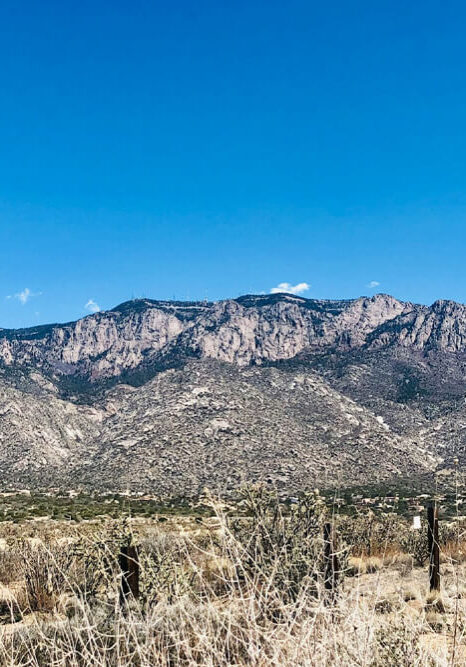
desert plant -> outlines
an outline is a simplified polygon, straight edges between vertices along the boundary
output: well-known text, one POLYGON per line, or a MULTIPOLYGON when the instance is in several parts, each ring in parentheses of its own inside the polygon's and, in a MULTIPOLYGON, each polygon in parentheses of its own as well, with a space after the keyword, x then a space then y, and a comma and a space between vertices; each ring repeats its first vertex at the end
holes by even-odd
POLYGON ((288 507, 280 502, 277 492, 262 486, 246 488, 243 493, 244 506, 247 516, 230 522, 230 526, 235 538, 243 550, 239 572, 239 578, 251 578, 260 586, 279 590, 283 600, 288 602, 296 599, 303 583, 310 590, 316 591, 315 582, 323 577, 323 525, 326 512, 325 505, 318 492, 310 492, 302 495, 297 503, 288 507))
POLYGON ((140 545, 139 559, 141 567, 141 602, 146 607, 152 607, 162 599, 173 601, 192 590, 197 573, 194 569, 190 572, 183 565, 189 562, 186 544, 174 538, 168 539, 160 537, 142 541, 140 545))
POLYGON ((406 532, 401 542, 402 549, 411 556, 416 564, 421 567, 424 566, 429 557, 429 549, 427 529, 427 523, 422 521, 421 529, 413 530, 406 532))
POLYGON ((376 630, 375 637, 375 654, 371 663, 371 667, 411 667, 418 662, 420 656, 420 652, 418 644, 418 637, 419 633, 417 629, 401 621, 394 623, 391 621, 384 624, 376 630))
POLYGON ((436 631, 450 629, 450 617, 432 597, 423 605, 419 599, 428 583, 427 573, 411 572, 400 589, 399 573, 390 559, 365 555, 353 558, 368 567, 377 561, 377 574, 348 580, 333 599, 319 595, 323 587, 323 523, 327 518, 318 493, 306 494, 294 507, 280 501, 271 490, 247 489, 242 509, 218 509, 216 519, 204 524, 180 521, 176 526, 157 522, 89 524, 81 527, 79 536, 67 526, 73 537, 63 539, 64 526, 30 524, 22 530, 35 540, 10 538, 2 562, 8 574, 9 589, 1 590, 5 603, 26 586, 30 605, 17 605, 12 614, 8 603, 0 617, 0 664, 22 667, 114 665, 121 667, 142 666, 249 665, 268 667, 275 665, 347 665, 428 667, 464 664, 463 638, 466 625, 466 601, 451 591, 451 575, 445 567, 443 601, 445 610, 458 609, 458 635, 455 661, 448 642, 441 646, 436 631), (119 577, 118 554, 123 540, 130 538, 139 548, 141 596, 122 607, 118 602, 119 577), (413 585, 420 594, 409 591, 413 585), (13 567, 20 563, 16 576, 13 567))
POLYGON ((67 548, 59 548, 43 543, 30 544, 24 543, 21 551, 22 557, 22 568, 28 605, 31 611, 50 611, 54 609, 60 596, 65 590, 66 582, 73 558, 71 550, 67 548))
POLYGON ((395 514, 376 515, 372 510, 361 512, 354 517, 341 519, 338 525, 338 529, 344 541, 351 545, 352 554, 356 556, 374 556, 383 555, 388 551, 397 550, 407 530, 406 522, 395 514))

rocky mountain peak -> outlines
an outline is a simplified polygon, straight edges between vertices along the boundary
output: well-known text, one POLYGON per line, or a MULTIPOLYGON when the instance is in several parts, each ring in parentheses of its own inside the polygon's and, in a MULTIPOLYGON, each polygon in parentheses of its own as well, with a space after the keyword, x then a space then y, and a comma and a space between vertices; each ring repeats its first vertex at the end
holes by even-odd
POLYGON ((466 306, 457 302, 450 300, 439 299, 434 302, 431 307, 433 312, 441 315, 445 315, 454 314, 459 316, 466 315, 466 306))
POLYGON ((466 452, 464 405, 466 390, 466 307, 450 301, 438 301, 430 307, 404 302, 384 293, 350 300, 309 299, 289 294, 249 295, 217 302, 179 302, 136 299, 74 322, 16 330, 0 330, 0 445, 0 461, 5 481, 35 485, 63 481, 118 488, 120 483, 138 488, 195 492, 209 482, 232 489, 243 481, 258 480, 265 474, 284 489, 297 489, 310 482, 326 484, 340 478, 348 484, 431 471, 438 465, 447 465, 452 451, 466 452))
POLYGON ((361 346, 376 328, 412 310, 412 306, 385 294, 349 300, 319 300, 283 293, 267 295, 249 295, 217 302, 182 302, 141 299, 125 302, 106 312, 100 312, 71 323, 38 327, 29 329, 0 331, 0 361, 7 365, 33 366, 47 373, 84 378, 93 382, 107 378, 117 378, 121 375, 152 364, 165 364, 169 357, 183 355, 211 358, 243 365, 267 363, 292 358, 305 350, 340 345, 347 347, 361 346))
POLYGON ((416 306, 381 325, 372 332, 368 338, 368 343, 372 348, 389 347, 397 347, 410 348, 427 352, 431 350, 439 350, 452 353, 466 351, 466 306, 453 301, 443 300, 437 300, 431 307, 421 306, 416 306))

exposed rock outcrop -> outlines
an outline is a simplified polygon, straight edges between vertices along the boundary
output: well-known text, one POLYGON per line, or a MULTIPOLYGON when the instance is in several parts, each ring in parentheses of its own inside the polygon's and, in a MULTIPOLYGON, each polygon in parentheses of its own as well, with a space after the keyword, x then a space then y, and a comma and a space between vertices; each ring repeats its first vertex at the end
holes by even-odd
POLYGON ((95 314, 73 323, 20 330, 0 330, 0 361, 11 366, 32 366, 48 373, 81 376, 92 381, 113 377, 176 351, 244 365, 291 358, 309 347, 322 347, 337 344, 351 347, 363 345, 367 335, 380 325, 401 314, 411 311, 413 306, 384 295, 347 301, 310 300, 285 294, 262 297, 246 297, 214 303, 182 303, 141 300, 125 303, 111 311, 95 314))
POLYGON ((438 466, 448 469, 454 456, 466 462, 465 412, 466 388, 466 306, 441 300, 428 307, 402 302, 385 294, 345 301, 313 300, 286 294, 264 296, 251 295, 215 303, 189 303, 136 300, 76 322, 21 330, 0 330, 0 462, 3 484, 38 486, 87 486, 195 493, 204 485, 228 491, 242 482, 268 478, 282 488, 296 491, 303 486, 366 483, 431 473, 438 466))

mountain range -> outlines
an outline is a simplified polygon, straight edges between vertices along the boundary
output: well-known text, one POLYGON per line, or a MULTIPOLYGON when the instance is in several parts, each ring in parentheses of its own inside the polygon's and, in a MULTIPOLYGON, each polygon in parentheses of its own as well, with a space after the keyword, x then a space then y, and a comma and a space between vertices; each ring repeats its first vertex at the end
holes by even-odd
POLYGON ((248 295, 218 302, 175 302, 140 299, 126 302, 109 311, 92 314, 75 322, 22 329, 0 329, 0 461, 3 487, 45 488, 50 487, 140 491, 158 494, 196 495, 206 486, 226 494, 246 482, 265 480, 290 493, 311 485, 321 487, 367 485, 398 480, 451 479, 454 458, 466 463, 466 306, 450 301, 436 301, 431 307, 405 302, 384 294, 350 300, 315 300, 284 293, 268 295, 248 295))

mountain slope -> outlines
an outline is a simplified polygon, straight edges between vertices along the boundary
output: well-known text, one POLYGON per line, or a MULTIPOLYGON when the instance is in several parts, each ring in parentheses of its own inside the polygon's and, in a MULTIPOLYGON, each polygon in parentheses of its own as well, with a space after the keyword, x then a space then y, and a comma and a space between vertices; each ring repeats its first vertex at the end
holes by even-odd
POLYGON ((72 323, 21 330, 0 330, 0 462, 4 484, 130 488, 163 492, 196 493, 205 485, 228 491, 244 481, 269 478, 281 488, 295 491, 302 486, 367 483, 449 469, 455 456, 466 463, 465 414, 466 382, 466 306, 442 300, 430 307, 401 302, 385 294, 345 301, 314 300, 285 294, 250 296, 215 303, 136 300, 72 323))
POLYGON ((4 381, 0 383, 0 451, 1 487, 12 485, 16 487, 59 485, 68 468, 70 459, 75 455, 79 456, 100 433, 102 414, 98 409, 86 406, 77 406, 70 402, 59 399, 41 376, 34 375, 33 381, 28 383, 28 390, 21 390, 4 381))
POLYGON ((412 474, 416 470, 424 472, 435 468, 435 460, 413 443, 390 432, 381 419, 334 390, 313 372, 293 374, 272 368, 242 368, 216 361, 192 361, 183 369, 165 371, 141 388, 119 387, 111 391, 102 406, 107 415, 96 447, 84 465, 78 464, 76 479, 95 484, 95 471, 99 470, 99 484, 104 488, 113 488, 117 479, 120 488, 151 489, 157 492, 197 493, 206 485, 220 491, 230 491, 245 482, 269 479, 280 488, 294 491, 307 485, 363 482, 369 479, 374 482, 412 474))

